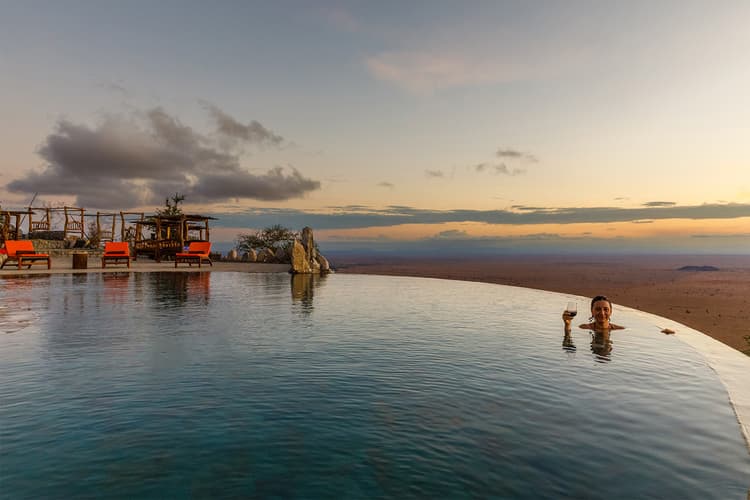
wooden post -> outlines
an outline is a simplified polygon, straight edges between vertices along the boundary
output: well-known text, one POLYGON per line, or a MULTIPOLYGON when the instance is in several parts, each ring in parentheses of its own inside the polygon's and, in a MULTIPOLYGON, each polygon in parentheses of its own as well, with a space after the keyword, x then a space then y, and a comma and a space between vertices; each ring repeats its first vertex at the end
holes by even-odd
POLYGON ((67 207, 64 207, 64 214, 65 218, 64 225, 64 239, 67 239, 68 222, 68 218, 67 207))
POLYGON ((183 251, 187 234, 187 227, 186 216, 182 215, 180 218, 180 235, 179 233, 180 241, 180 251, 183 251))
POLYGON ((155 257, 156 262, 161 262, 160 243, 162 239, 161 228, 161 217, 157 216, 156 219, 156 237, 157 241, 155 242, 156 246, 154 251, 155 257))
POLYGON ((9 235, 10 218, 10 214, 8 213, 4 213, 2 214, 3 220, 2 225, 0 231, 1 231, 1 235, 3 242, 7 240, 9 235))
POLYGON ((16 217, 15 230, 15 235, 14 239, 16 240, 20 239, 21 231, 20 227, 21 221, 21 215, 17 213, 16 212, 15 219, 16 217))

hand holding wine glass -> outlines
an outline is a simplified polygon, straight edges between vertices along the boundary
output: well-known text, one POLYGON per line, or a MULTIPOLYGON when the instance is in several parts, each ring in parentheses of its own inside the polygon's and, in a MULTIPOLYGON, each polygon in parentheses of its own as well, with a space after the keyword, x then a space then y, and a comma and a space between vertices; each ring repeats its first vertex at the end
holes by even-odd
POLYGON ((566 329, 568 329, 572 320, 577 314, 577 302, 568 302, 566 309, 563 313, 562 318, 566 326, 566 329))
POLYGON ((571 318, 576 316, 577 312, 577 303, 575 302, 568 302, 567 304, 566 311, 567 315, 571 317, 571 318))

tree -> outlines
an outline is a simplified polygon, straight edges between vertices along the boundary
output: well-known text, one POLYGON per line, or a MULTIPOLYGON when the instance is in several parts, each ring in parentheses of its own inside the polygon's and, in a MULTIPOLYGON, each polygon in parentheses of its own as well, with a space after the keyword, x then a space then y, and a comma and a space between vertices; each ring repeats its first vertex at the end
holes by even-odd
POLYGON ((261 250, 267 248, 275 251, 281 248, 288 252, 293 243, 294 239, 298 237, 298 233, 278 224, 263 229, 251 234, 241 234, 237 236, 236 245, 239 252, 247 252, 251 250, 261 250))
POLYGON ((156 216, 178 216, 183 214, 183 210, 179 205, 185 200, 185 196, 180 194, 176 192, 172 197, 165 200, 165 209, 156 209, 156 216))

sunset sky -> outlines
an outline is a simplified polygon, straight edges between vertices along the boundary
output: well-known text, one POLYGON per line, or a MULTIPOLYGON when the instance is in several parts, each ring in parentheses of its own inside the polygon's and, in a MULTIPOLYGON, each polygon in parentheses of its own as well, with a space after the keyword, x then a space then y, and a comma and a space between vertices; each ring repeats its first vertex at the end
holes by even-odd
POLYGON ((175 191, 186 195, 187 209, 219 217, 213 240, 231 242, 238 233, 278 223, 297 229, 312 225, 323 249, 476 249, 480 251, 652 251, 750 253, 750 1, 526 2, 372 2, 0 1, 0 207, 23 208, 37 192, 35 206, 72 204, 92 210, 153 210, 175 191))

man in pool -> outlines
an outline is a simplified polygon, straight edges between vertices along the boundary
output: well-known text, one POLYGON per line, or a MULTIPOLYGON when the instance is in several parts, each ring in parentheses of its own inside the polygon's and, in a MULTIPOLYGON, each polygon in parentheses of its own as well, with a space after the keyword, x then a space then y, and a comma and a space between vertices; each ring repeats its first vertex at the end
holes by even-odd
MULTIPOLYGON (((600 295, 593 298, 591 302, 591 317, 588 323, 581 324, 578 328, 590 330, 597 332, 607 332, 614 330, 624 329, 624 327, 610 322, 612 311, 612 305, 609 299, 604 296, 600 295)), ((566 332, 570 331, 572 318, 576 315, 566 311, 561 315, 565 325, 566 332)))

